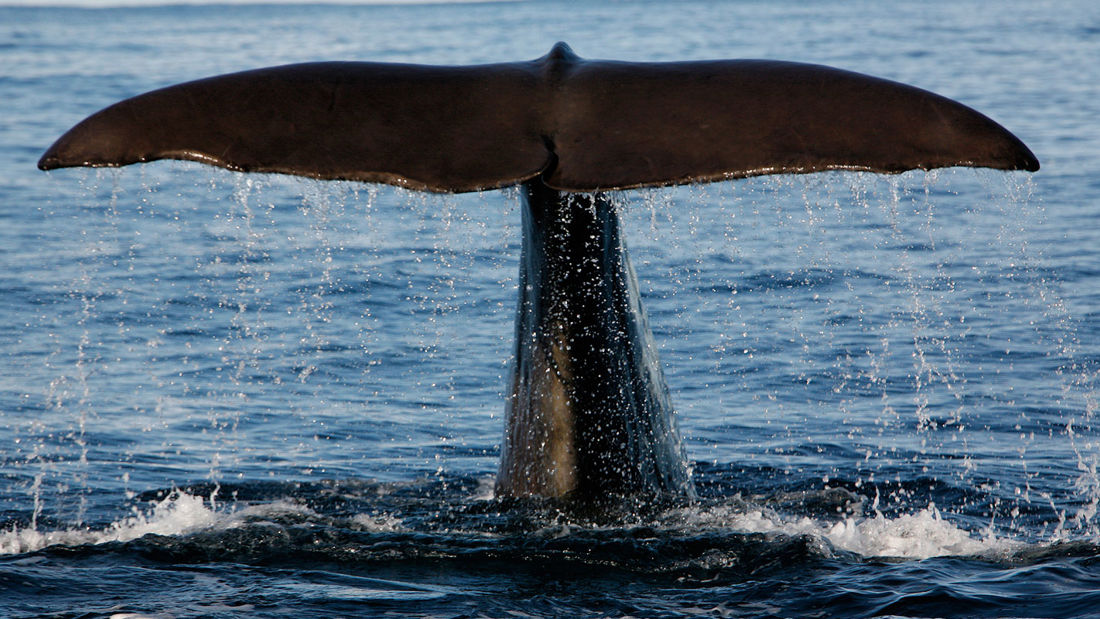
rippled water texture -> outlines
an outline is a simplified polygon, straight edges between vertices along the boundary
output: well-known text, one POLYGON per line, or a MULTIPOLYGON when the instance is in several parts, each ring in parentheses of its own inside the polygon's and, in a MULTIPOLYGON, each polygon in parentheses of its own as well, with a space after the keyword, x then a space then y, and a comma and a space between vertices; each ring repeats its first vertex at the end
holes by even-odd
POLYGON ((1096 405, 1100 293, 1096 206, 1100 104, 1100 9, 1084 1, 1048 3, 825 3, 597 2, 365 6, 162 7, 95 10, 0 8, 0 343, 0 615, 13 617, 650 616, 1084 616, 1100 606, 1096 405), (637 60, 760 57, 823 63, 907 82, 957 99, 997 119, 1031 146, 1044 165, 1036 176, 955 170, 898 175, 824 174, 618 194, 627 238, 694 471, 698 502, 585 508, 493 498, 514 314, 520 238, 516 191, 431 197, 383 187, 234 174, 193 164, 160 163, 119 171, 35 170, 44 147, 82 117, 119 99, 170 83, 246 68, 325 58, 457 64, 538 58, 559 39, 585 57, 637 60))

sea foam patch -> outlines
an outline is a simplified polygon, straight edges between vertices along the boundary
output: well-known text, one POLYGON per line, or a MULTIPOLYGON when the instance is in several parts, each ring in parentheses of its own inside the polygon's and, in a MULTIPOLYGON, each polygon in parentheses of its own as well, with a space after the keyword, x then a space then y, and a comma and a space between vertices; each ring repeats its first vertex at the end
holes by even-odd
POLYGON ((880 514, 868 519, 847 519, 823 528, 822 535, 836 547, 866 556, 881 556, 919 559, 940 556, 1003 554, 1019 548, 1021 544, 1010 540, 998 538, 991 534, 982 538, 975 538, 970 533, 943 519, 936 508, 926 508, 914 514, 906 514, 890 519, 880 514))
POLYGON ((887 557, 907 559, 922 559, 943 556, 1003 555, 1020 549, 1024 544, 986 533, 979 537, 945 519, 935 507, 928 506, 915 513, 889 518, 879 513, 869 518, 850 517, 834 522, 824 522, 805 517, 789 519, 769 510, 722 507, 702 510, 695 516, 685 516, 695 526, 703 525, 727 528, 738 532, 795 535, 806 535, 827 541, 834 548, 869 557, 887 557))
POLYGON ((135 514, 113 523, 101 529, 82 528, 48 531, 41 531, 36 528, 14 528, 0 532, 0 555, 17 554, 36 551, 50 546, 77 546, 130 541, 151 534, 166 536, 179 536, 213 528, 232 528, 250 520, 287 513, 310 512, 307 508, 287 501, 251 506, 239 510, 232 508, 225 510, 219 508, 213 498, 205 498, 176 491, 164 499, 153 503, 151 508, 145 511, 135 509, 135 514))

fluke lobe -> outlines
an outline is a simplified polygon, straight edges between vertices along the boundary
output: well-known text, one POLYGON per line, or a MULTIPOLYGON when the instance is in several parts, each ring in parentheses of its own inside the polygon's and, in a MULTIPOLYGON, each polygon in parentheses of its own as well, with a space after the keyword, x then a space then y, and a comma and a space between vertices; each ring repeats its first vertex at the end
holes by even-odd
POLYGON ((642 63, 584 60, 560 42, 545 56, 534 61, 468 66, 436 66, 351 62, 288 65, 207 78, 146 93, 98 111, 63 135, 42 157, 38 167, 118 166, 161 159, 188 159, 235 170, 384 183, 437 192, 466 192, 523 184, 523 237, 515 350, 497 491, 500 496, 541 496, 599 500, 614 495, 691 496, 691 481, 662 373, 614 208, 605 190, 839 169, 888 172, 956 166, 1036 171, 1040 163, 1021 141, 989 118, 957 102, 911 86, 824 66, 760 60, 642 63))

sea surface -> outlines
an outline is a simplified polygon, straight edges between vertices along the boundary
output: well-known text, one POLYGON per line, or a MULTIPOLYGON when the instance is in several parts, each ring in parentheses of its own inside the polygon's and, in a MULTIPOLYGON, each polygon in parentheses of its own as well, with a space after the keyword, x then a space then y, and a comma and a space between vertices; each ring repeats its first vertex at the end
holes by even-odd
POLYGON ((1092 1, 688 2, 541 2, 376 6, 306 5, 0 9, 0 617, 860 617, 1100 617, 1100 393, 1100 5, 1092 1), (888 176, 841 172, 616 194, 693 472, 698 501, 591 511, 493 497, 516 299, 520 235, 517 191, 431 196, 387 187, 233 173, 190 163, 162 162, 118 170, 37 171, 35 161, 52 141, 87 114, 141 91, 214 74, 298 61, 351 60, 459 64, 536 59, 561 39, 584 57, 632 60, 771 58, 828 64, 929 88, 985 112, 1025 140, 1043 163, 1036 175, 955 169, 888 176))

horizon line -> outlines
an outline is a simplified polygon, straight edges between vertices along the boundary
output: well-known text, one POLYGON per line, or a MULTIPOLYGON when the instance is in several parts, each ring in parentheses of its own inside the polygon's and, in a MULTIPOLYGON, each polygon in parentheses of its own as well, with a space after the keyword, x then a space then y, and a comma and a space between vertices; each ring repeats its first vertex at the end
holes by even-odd
POLYGON ((159 8, 179 6, 252 6, 275 5, 291 6, 296 5, 383 6, 450 4, 480 4, 524 2, 528 0, 0 0, 0 9, 11 8, 61 8, 84 9, 149 8, 159 8))

